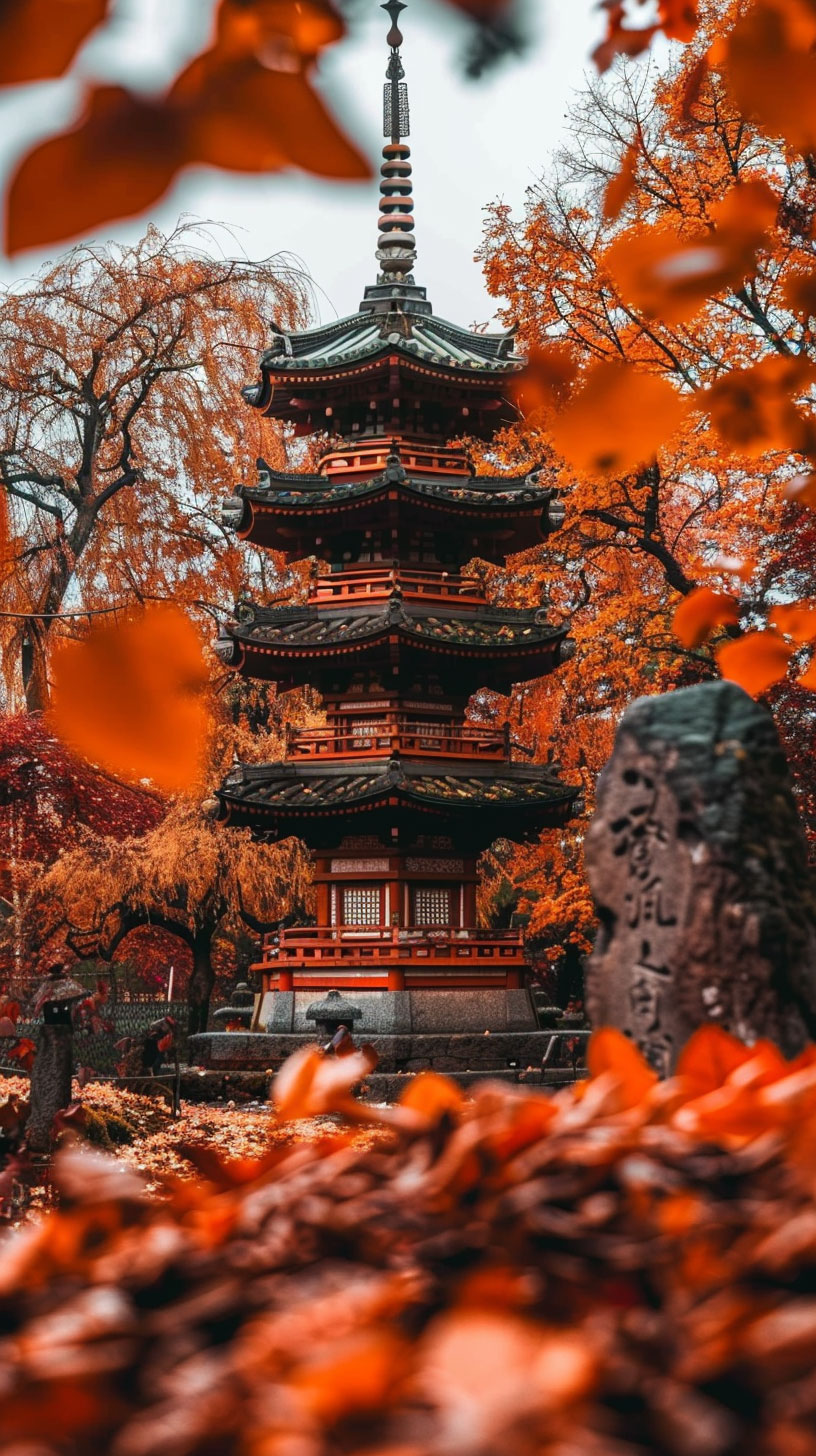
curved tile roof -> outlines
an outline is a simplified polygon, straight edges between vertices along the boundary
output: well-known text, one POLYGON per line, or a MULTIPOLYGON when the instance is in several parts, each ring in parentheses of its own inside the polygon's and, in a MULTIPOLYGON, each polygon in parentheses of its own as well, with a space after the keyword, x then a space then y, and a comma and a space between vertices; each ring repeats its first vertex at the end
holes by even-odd
POLYGON ((547 768, 511 764, 490 766, 490 772, 479 774, 466 762, 458 770, 449 764, 437 775, 406 761, 386 760, 353 774, 336 767, 294 768, 290 762, 258 766, 238 765, 228 776, 219 792, 224 801, 275 811, 307 814, 344 806, 348 808, 395 793, 401 801, 445 809, 477 809, 512 810, 571 804, 580 790, 561 781, 547 768))
POLYGON ((383 472, 365 480, 347 481, 334 479, 330 481, 323 475, 279 476, 269 471, 270 483, 242 489, 241 496, 252 501, 273 506, 332 504, 365 497, 395 487, 406 494, 441 500, 450 504, 477 505, 481 508, 497 505, 546 505, 553 493, 552 487, 534 484, 529 474, 521 477, 480 477, 464 478, 461 483, 407 472, 402 480, 395 480, 383 472))
POLYGON ((446 612, 408 605, 393 596, 387 603, 377 609, 339 610, 335 608, 318 609, 314 607, 265 609, 242 603, 238 611, 238 619, 229 629, 229 636, 249 646, 294 649, 340 645, 377 638, 396 631, 409 637, 450 642, 458 647, 492 649, 526 647, 553 642, 566 634, 566 627, 558 628, 536 619, 538 614, 531 611, 495 610, 483 614, 446 612))
MULTIPOLYGON (((317 371, 355 363, 385 352, 396 352, 425 363, 482 372, 512 373, 524 367, 525 358, 512 352, 513 333, 475 333, 434 315, 404 311, 395 299, 395 310, 388 313, 362 311, 328 325, 293 333, 276 332, 272 346, 261 356, 262 367, 272 373, 317 371)), ((249 399, 255 387, 244 392, 249 399)))

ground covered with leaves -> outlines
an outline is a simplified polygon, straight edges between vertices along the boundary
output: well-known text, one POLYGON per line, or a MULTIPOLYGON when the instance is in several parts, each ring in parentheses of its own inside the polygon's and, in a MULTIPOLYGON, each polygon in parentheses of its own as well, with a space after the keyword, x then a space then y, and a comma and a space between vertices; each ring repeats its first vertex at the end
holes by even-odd
MULTIPOLYGON (((68 1138, 79 1145, 115 1153, 122 1164, 143 1174, 150 1193, 162 1194, 168 1177, 194 1178, 198 1172, 186 1150, 208 1148, 215 1157, 250 1159, 264 1157, 273 1146, 315 1141, 334 1129, 334 1117, 326 1115, 294 1121, 280 1120, 272 1104, 257 1103, 236 1109, 234 1102, 216 1105, 182 1101, 180 1117, 174 1117, 169 1102, 160 1095, 144 1095, 105 1083, 91 1083, 81 1088, 75 1083, 76 1108, 82 1108, 82 1120, 72 1120, 68 1138)), ((30 1084, 28 1078, 0 1076, 0 1105, 10 1097, 28 1098, 30 1084)), ((384 1135, 375 1128, 357 1128, 353 1142, 364 1149, 384 1135)), ((27 1213, 35 1213, 49 1204, 48 1190, 34 1187, 27 1213)))
POLYGON ((0 1268, 0 1392, 3 1456, 78 1456, 102 1450, 114 1456, 440 1456, 447 1453, 577 1456, 810 1456, 816 1444, 816 1221, 816 1048, 789 1064, 770 1045, 748 1049, 714 1029, 690 1042, 674 1079, 661 1084, 618 1033, 603 1032, 592 1042, 590 1080, 551 1098, 503 1084, 484 1085, 469 1102, 442 1076, 422 1074, 395 1108, 364 1109, 349 1098, 364 1058, 329 1063, 310 1051, 293 1058, 278 1079, 279 1112, 318 1117, 335 1107, 360 1121, 373 1118, 379 1140, 362 1147, 349 1130, 265 1147, 263 1157, 222 1160, 206 1141, 187 1151, 200 1176, 167 1179, 163 1199, 123 1160, 69 1147, 58 1162, 61 1208, 5 1242, 0 1268))

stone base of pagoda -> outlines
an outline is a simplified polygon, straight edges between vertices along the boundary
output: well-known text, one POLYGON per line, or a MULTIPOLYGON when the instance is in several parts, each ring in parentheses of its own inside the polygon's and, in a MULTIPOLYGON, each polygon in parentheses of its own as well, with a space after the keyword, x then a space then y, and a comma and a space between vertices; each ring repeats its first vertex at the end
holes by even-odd
MULTIPOLYGON (((588 1031, 572 1029, 482 1033, 475 1031, 450 1034, 372 1035, 368 1037, 378 1056, 377 1071, 365 1080, 373 1100, 392 1100, 402 1093, 400 1081, 426 1069, 442 1072, 469 1086, 481 1078, 498 1078, 526 1084, 557 1084, 582 1074, 588 1031)), ((270 1034, 234 1031, 201 1033, 189 1038, 189 1064, 204 1069, 197 1076, 225 1076, 219 1095, 230 1097, 242 1074, 272 1077, 290 1055, 316 1040, 313 1034, 270 1034), (233 1083, 228 1074, 238 1074, 233 1083)), ((183 1097, 197 1097, 195 1073, 191 1074, 182 1090, 183 1097)), ((267 1084, 253 1088, 256 1095, 267 1096, 267 1084)))
POLYGON ((363 1013, 353 1028, 355 1040, 368 1040, 379 1035, 441 1034, 532 1031, 537 1025, 530 994, 525 988, 475 983, 472 977, 466 986, 425 988, 419 987, 393 991, 366 986, 369 975, 361 975, 357 984, 347 972, 339 981, 324 980, 316 984, 313 976, 308 976, 308 985, 290 990, 268 989, 263 995, 255 1025, 258 1031, 276 1035, 307 1032, 317 1039, 314 1022, 305 1017, 309 1006, 326 990, 336 988, 363 1013))

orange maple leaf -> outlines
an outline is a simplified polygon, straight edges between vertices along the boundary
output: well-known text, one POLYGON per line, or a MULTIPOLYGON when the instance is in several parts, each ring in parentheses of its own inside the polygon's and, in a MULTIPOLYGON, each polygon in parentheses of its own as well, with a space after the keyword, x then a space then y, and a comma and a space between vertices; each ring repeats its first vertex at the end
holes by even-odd
POLYGON ((608 220, 616 220, 635 190, 636 182, 638 151, 634 142, 624 153, 618 171, 607 184, 604 195, 603 212, 604 218, 608 220))
POLYGON ((739 617, 739 607, 735 598, 729 594, 714 591, 707 587, 698 587, 688 594, 676 609, 673 619, 673 624, 677 637, 686 648, 692 649, 698 647, 715 627, 727 624, 737 624, 739 617))
POLYGON ((803 602, 779 605, 773 608, 769 615, 769 620, 772 626, 783 635, 791 637, 796 643, 807 643, 816 639, 816 606, 803 602))
POLYGON ((770 686, 784 677, 794 649, 774 630, 748 632, 737 640, 725 644, 716 651, 717 662, 723 677, 736 682, 752 696, 759 696, 770 686))
POLYGON ((744 115, 756 118, 769 133, 781 137, 798 149, 808 152, 816 145, 816 56, 812 50, 816 39, 816 14, 790 0, 755 0, 733 28, 724 45, 724 72, 729 89, 744 115))
POLYGON ((172 605, 155 605, 124 623, 96 625, 84 640, 61 644, 54 654, 52 723, 58 735, 85 757, 130 780, 148 778, 168 793, 188 789, 198 781, 210 728, 210 712, 202 694, 209 677, 198 634, 185 613, 172 605))
POLYGON ((721 201, 711 207, 711 228, 702 223, 681 233, 673 221, 665 220, 645 230, 640 224, 622 233, 607 249, 604 261, 622 296, 643 314, 672 323, 688 321, 709 298, 729 288, 738 287, 754 264, 755 256, 764 243, 777 214, 778 200, 768 184, 760 180, 735 184, 721 201))
POLYGON ((377 1055, 369 1045, 354 1053, 338 1059, 324 1056, 318 1046, 308 1046, 295 1053, 286 1061, 276 1077, 273 1088, 273 1098, 279 1114, 284 1119, 296 1119, 336 1112, 354 1120, 370 1120, 369 1116, 352 1095, 352 1090, 377 1064, 377 1055))
POLYGON ((93 30, 105 20, 110 10, 110 0, 33 0, 0 0, 0 85, 12 85, 56 78, 65 72, 80 47, 93 30))
POLYGON ((620 362, 600 362, 590 367, 581 384, 567 404, 549 423, 555 448, 576 471, 594 474, 622 475, 650 460, 681 425, 689 409, 689 402, 663 379, 620 362))
POLYGON ((639 1051, 623 1033, 613 1027, 603 1027, 593 1033, 587 1051, 587 1064, 592 1078, 609 1074, 618 1082, 624 1099, 622 1107, 637 1106, 657 1083, 658 1079, 656 1072, 649 1066, 639 1051))
POLYGON ((706 408, 719 435, 742 453, 757 457, 772 449, 790 450, 805 453, 816 443, 812 426, 792 397, 808 388, 816 376, 813 366, 807 360, 774 356, 765 358, 745 369, 733 369, 716 381, 702 396, 701 407, 706 408))

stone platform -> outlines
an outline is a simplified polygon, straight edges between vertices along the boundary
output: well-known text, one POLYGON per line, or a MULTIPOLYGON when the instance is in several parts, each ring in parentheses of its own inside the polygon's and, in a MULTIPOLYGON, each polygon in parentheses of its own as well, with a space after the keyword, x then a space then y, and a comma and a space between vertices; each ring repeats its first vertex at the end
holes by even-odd
MULTIPOLYGON (((273 1077, 269 1071, 233 1071, 190 1067, 181 1068, 180 1093, 182 1101, 207 1103, 235 1101, 237 1105, 251 1103, 265 1103, 270 1099, 273 1077)), ((540 1070, 514 1069, 467 1072, 449 1071, 445 1074, 460 1085, 466 1094, 487 1081, 497 1081, 525 1086, 542 1091, 554 1091, 585 1076, 585 1069, 579 1064, 574 1071, 572 1066, 540 1070)), ((391 1103, 398 1100, 414 1074, 378 1071, 369 1075, 357 1094, 361 1101, 373 1103, 391 1103)))
MULTIPOLYGON (((527 1080, 540 1071, 567 1072, 572 1076, 584 1065, 583 1051, 588 1032, 570 1027, 562 1029, 529 1031, 426 1033, 399 1035, 355 1033, 355 1040, 370 1042, 379 1058, 376 1076, 413 1074, 425 1070, 434 1070, 464 1078, 470 1076, 500 1076, 515 1080, 527 1080)), ((275 1072, 292 1052, 316 1042, 314 1032, 281 1034, 233 1031, 200 1033, 189 1038, 189 1060, 202 1068, 220 1072, 275 1072)))
MULTIPOLYGON (((412 989, 393 991, 356 988, 346 977, 342 995, 361 1009, 362 1017, 354 1023, 355 1039, 370 1040, 378 1034, 403 1035, 437 1033, 529 1032, 537 1029, 538 1024, 529 990, 490 987, 469 989, 465 994, 460 990, 432 990, 412 989)), ((308 1008, 321 994, 315 991, 274 991, 262 995, 256 1019, 257 1028, 276 1034, 307 1033, 315 1037, 314 1021, 307 1017, 308 1008)))

